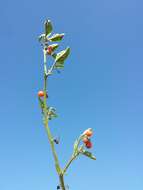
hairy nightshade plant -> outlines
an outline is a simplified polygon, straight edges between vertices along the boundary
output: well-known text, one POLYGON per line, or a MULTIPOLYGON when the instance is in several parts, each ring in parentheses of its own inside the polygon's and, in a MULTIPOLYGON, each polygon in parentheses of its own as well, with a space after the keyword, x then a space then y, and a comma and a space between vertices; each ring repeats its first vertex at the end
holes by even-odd
POLYGON ((92 144, 91 139, 93 132, 91 128, 86 129, 75 141, 74 143, 73 150, 72 154, 68 162, 66 163, 64 168, 62 168, 59 162, 58 156, 56 152, 55 145, 55 144, 59 144, 59 140, 54 138, 51 132, 49 125, 49 121, 57 117, 56 109, 55 108, 48 105, 47 101, 48 97, 47 88, 47 82, 49 77, 53 77, 54 71, 59 71, 64 68, 64 64, 70 53, 70 48, 68 47, 65 49, 59 52, 57 52, 59 46, 58 42, 62 41, 64 37, 64 33, 60 33, 52 34, 53 30, 53 26, 50 20, 46 20, 44 23, 44 33, 39 36, 39 41, 42 46, 43 50, 43 55, 44 59, 43 64, 43 76, 44 84, 43 89, 41 89, 38 93, 38 98, 43 118, 43 123, 45 127, 50 145, 52 152, 54 160, 55 166, 59 179, 59 185, 57 185, 57 189, 65 190, 66 189, 64 181, 64 176, 72 162, 80 155, 84 155, 94 160, 96 160, 95 156, 93 156, 91 152, 90 152, 86 150, 92 148, 92 144), (48 64, 47 62, 47 58, 53 60, 53 64, 48 64))

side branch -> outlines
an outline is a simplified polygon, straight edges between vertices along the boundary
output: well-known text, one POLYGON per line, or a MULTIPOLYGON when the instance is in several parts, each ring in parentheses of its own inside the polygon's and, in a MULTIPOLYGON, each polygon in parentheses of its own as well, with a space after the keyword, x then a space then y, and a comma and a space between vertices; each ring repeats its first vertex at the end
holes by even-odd
POLYGON ((67 164, 63 170, 63 174, 65 174, 67 170, 73 161, 78 157, 79 153, 79 151, 76 155, 72 156, 70 160, 69 160, 67 164))

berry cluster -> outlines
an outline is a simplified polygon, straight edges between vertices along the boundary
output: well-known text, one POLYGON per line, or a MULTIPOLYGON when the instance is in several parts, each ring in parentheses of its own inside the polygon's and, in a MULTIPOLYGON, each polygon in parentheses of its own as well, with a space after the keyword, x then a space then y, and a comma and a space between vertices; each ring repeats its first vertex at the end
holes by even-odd
POLYGON ((86 147, 87 148, 92 148, 92 143, 90 138, 93 134, 93 130, 90 128, 84 131, 82 140, 86 147))

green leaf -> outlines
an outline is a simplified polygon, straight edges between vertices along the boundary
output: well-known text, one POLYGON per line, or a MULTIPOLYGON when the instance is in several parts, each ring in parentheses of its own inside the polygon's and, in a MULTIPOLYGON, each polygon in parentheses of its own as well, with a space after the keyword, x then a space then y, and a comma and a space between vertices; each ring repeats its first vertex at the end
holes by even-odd
POLYGON ((52 24, 50 20, 46 20, 44 24, 45 28, 45 35, 48 36, 50 35, 53 29, 52 24))
POLYGON ((63 39, 64 35, 64 33, 60 34, 55 34, 48 39, 48 40, 52 42, 61 41, 63 39))
POLYGON ((56 62, 55 67, 56 69, 60 69, 64 68, 64 61, 60 62, 56 62))
POLYGON ((48 48, 50 47, 52 50, 53 51, 55 51, 59 46, 59 44, 51 44, 53 45, 49 45, 48 48))
POLYGON ((77 153, 78 149, 78 144, 79 144, 77 139, 74 143, 73 151, 73 155, 75 155, 77 153))
POLYGON ((56 114, 56 109, 52 107, 47 107, 48 120, 49 119, 50 120, 57 117, 59 116, 56 114))
POLYGON ((64 50, 60 52, 56 55, 55 62, 60 63, 62 63, 66 60, 70 53, 70 48, 69 47, 64 50))
POLYGON ((94 160, 96 160, 96 157, 92 155, 92 153, 85 150, 82 150, 81 154, 82 154, 94 160))
POLYGON ((39 42, 45 42, 46 41, 46 37, 45 34, 41 34, 38 38, 39 42))
POLYGON ((55 59, 57 55, 56 53, 52 53, 52 57, 55 59))

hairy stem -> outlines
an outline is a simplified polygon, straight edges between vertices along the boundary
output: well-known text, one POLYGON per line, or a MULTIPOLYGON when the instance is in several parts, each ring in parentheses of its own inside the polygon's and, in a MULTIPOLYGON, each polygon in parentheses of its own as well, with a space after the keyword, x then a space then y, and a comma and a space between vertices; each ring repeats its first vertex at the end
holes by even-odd
POLYGON ((59 176, 60 183, 62 190, 65 190, 64 180, 61 168, 60 167, 60 166, 56 152, 53 139, 50 129, 48 125, 48 121, 47 108, 47 98, 46 94, 47 90, 47 77, 48 79, 47 70, 47 62, 46 57, 47 59, 46 54, 44 50, 44 120, 45 128, 48 136, 49 142, 52 150, 53 158, 54 156, 55 166, 56 170, 59 176))
POLYGON ((60 186, 62 190, 67 190, 65 189, 64 180, 64 175, 63 174, 59 175, 60 185, 60 186))
POLYGON ((76 148, 75 147, 72 155, 70 159, 63 170, 63 174, 65 174, 67 170, 73 161, 79 156, 80 152, 80 150, 82 147, 79 149, 78 148, 81 140, 83 136, 82 134, 78 139, 77 141, 76 148))
POLYGON ((79 151, 76 155, 72 156, 70 160, 69 160, 67 164, 63 170, 63 174, 65 174, 67 170, 73 161, 78 157, 79 153, 79 151))

